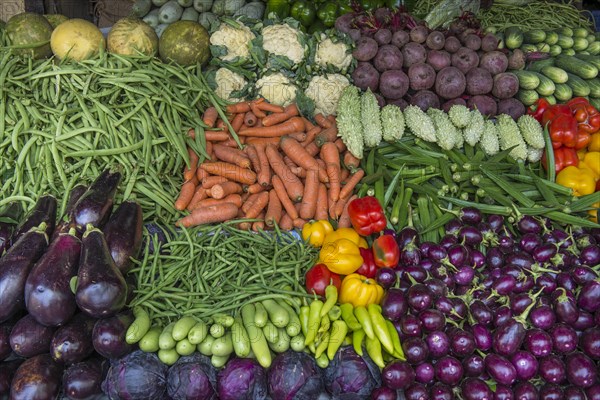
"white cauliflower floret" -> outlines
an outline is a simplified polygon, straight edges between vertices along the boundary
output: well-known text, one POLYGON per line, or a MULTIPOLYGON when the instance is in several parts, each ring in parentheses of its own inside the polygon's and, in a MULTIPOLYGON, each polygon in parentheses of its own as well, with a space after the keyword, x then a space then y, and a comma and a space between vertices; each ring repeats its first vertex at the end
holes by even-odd
POLYGON ((352 61, 352 54, 348 46, 342 42, 333 42, 331 38, 327 38, 318 43, 315 56, 315 62, 321 67, 325 68, 330 65, 340 70, 344 70, 349 67, 352 61))
POLYGON ((277 105, 286 106, 295 101, 297 88, 288 78, 281 73, 275 73, 273 74, 264 76, 256 82, 256 87, 260 96, 264 97, 269 102, 277 105))
POLYGON ((276 24, 262 28, 263 44, 264 50, 271 54, 275 55, 284 56, 294 63, 299 64, 304 59, 305 53, 305 49, 300 40, 301 32, 286 24, 276 24))
POLYGON ((215 76, 215 81, 217 85, 215 92, 218 96, 227 101, 233 102, 241 100, 240 99, 231 97, 231 93, 235 91, 239 91, 243 89, 248 83, 245 78, 241 75, 230 70, 226 68, 221 68, 216 71, 215 76))
POLYGON ((345 76, 338 74, 329 74, 326 76, 314 76, 311 80, 304 94, 315 102, 315 114, 320 113, 324 115, 335 115, 338 103, 344 89, 351 84, 345 76))
POLYGON ((218 57, 225 61, 231 61, 239 57, 243 59, 250 57, 250 43, 255 37, 255 35, 247 26, 241 25, 240 28, 235 28, 225 23, 222 23, 219 28, 211 35, 210 40, 211 45, 218 46, 222 46, 226 48, 228 54, 218 57))

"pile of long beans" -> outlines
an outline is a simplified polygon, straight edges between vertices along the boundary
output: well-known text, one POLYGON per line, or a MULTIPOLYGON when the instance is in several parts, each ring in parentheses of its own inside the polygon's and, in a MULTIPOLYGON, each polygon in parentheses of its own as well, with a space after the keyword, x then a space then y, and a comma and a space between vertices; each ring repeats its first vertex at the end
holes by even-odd
POLYGON ((600 201, 600 192, 581 197, 574 197, 571 189, 543 178, 544 172, 506 158, 509 150, 488 158, 481 149, 465 145, 464 153, 456 150, 444 151, 435 144, 406 136, 397 143, 382 143, 378 148, 372 149, 361 163, 367 174, 359 189, 359 197, 367 194, 376 196, 387 210, 390 223, 397 230, 411 224, 424 234, 425 240, 436 242, 443 236, 442 226, 456 216, 456 207, 474 207, 485 213, 507 216, 516 220, 521 215, 542 215, 560 225, 568 224, 585 227, 600 227, 586 218, 586 213, 594 203, 600 201))
POLYGON ((316 249, 306 245, 291 233, 278 230, 256 233, 235 228, 240 221, 233 221, 214 226, 205 226, 172 232, 170 240, 159 247, 158 237, 149 238, 143 256, 132 271, 136 279, 137 288, 131 306, 140 306, 148 311, 153 321, 165 324, 188 314, 200 319, 207 319, 216 314, 226 314, 235 315, 243 305, 270 299, 285 299, 309 297, 302 285, 304 272, 313 265, 317 257, 316 249))
POLYGON ((21 200, 28 209, 42 193, 64 194, 77 183, 90 181, 109 165, 119 165, 125 177, 121 200, 133 197, 142 205, 145 219, 159 217, 165 221, 172 221, 176 214, 172 201, 178 194, 178 178, 188 157, 187 145, 204 154, 203 135, 196 135, 196 140, 189 139, 186 134, 191 127, 203 133, 202 111, 211 105, 221 110, 224 106, 207 85, 199 67, 183 67, 166 64, 155 58, 132 58, 103 53, 99 58, 78 63, 61 63, 54 59, 39 60, 23 59, 3 50, 0 55, 0 191, 3 195, 0 204, 21 200))

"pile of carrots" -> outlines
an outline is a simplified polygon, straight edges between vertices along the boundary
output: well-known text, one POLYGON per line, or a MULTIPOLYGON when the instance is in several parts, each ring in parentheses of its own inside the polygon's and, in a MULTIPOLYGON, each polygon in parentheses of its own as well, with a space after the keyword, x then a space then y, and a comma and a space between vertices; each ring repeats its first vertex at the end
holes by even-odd
MULTIPOLYGON (((277 224, 282 231, 301 227, 309 220, 336 219, 340 227, 350 227, 347 205, 354 198, 353 191, 365 174, 359 165, 360 161, 351 154, 338 136, 335 118, 331 116, 315 115, 315 124, 300 115, 295 103, 283 108, 269 103, 262 99, 252 101, 236 103, 227 107, 227 118, 243 148, 238 145, 224 121, 220 120, 216 109, 208 107, 203 116, 204 124, 215 129, 205 131, 206 153, 211 157, 201 160, 193 149, 188 149, 190 164, 184 171, 184 182, 179 196, 175 203, 176 209, 189 211, 188 215, 176 222, 178 226, 189 227, 238 219, 245 219, 238 225, 242 229, 263 230, 272 228, 277 224)), ((194 138, 195 132, 191 129, 188 134, 194 138)))

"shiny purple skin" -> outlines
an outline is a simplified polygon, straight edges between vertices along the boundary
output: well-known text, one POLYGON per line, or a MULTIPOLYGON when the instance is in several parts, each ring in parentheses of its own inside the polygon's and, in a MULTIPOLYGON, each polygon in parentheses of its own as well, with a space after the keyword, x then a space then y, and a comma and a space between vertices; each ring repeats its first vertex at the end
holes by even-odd
POLYGON ((586 283, 582 286, 577 299, 577 305, 582 309, 589 312, 595 312, 600 309, 600 280, 597 279, 586 283))
POLYGON ((448 289, 444 282, 438 279, 434 278, 429 278, 431 279, 427 279, 424 283, 430 290, 432 294, 434 299, 436 299, 442 296, 446 296, 448 292, 448 289))
POLYGON ((400 317, 406 314, 408 310, 408 305, 406 299, 405 293, 401 290, 397 288, 391 288, 386 291, 381 303, 382 311, 382 315, 392 321, 398 321, 400 317))
POLYGON ((600 264, 600 246, 596 245, 590 245, 580 250, 579 258, 582 263, 590 266, 594 266, 600 264))
POLYGON ((449 263, 456 267, 460 267, 464 265, 468 258, 468 250, 464 245, 456 244, 452 246, 447 250, 447 258, 449 263))
POLYGON ((56 328, 44 326, 40 324, 30 315, 26 315, 18 320, 11 331, 9 340, 10 346, 14 352, 19 356, 27 358, 48 352, 50 344, 56 328))
POLYGON ((454 306, 451 300, 447 297, 443 296, 438 298, 434 301, 434 305, 435 309, 441 311, 444 315, 449 316, 454 306))
POLYGON ((580 352, 574 352, 565 356, 565 362, 568 381, 573 385, 583 388, 587 388, 595 384, 598 380, 598 368, 594 361, 584 354, 580 352))
POLYGON ((48 353, 38 355, 25 361, 20 365, 15 374, 11 385, 10 400, 49 400, 57 398, 60 390, 63 367, 54 361, 48 353))
POLYGON ((453 310, 450 316, 452 319, 457 320, 462 320, 466 318, 467 317, 468 309, 466 303, 460 298, 456 297, 451 299, 451 300, 453 304, 453 310))
POLYGON ((459 384, 463 376, 464 372, 463 367, 460 361, 453 357, 449 356, 446 356, 439 359, 436 363, 434 367, 435 371, 436 380, 447 385, 451 386, 455 386, 459 384))
POLYGON ((476 227, 472 226, 463 226, 458 232, 458 236, 459 242, 469 246, 476 247, 480 245, 483 240, 483 237, 480 231, 476 227))
POLYGON ((540 388, 539 393, 539 400, 564 400, 564 391, 561 386, 553 384, 547 383, 540 388))
POLYGON ((517 228, 522 234, 529 233, 540 234, 542 231, 542 224, 534 216, 525 215, 520 217, 516 224, 517 228))
POLYGON ((95 351, 105 358, 110 359, 117 359, 131 352, 135 349, 135 345, 128 344, 125 340, 127 330, 134 320, 131 312, 124 312, 111 317, 98 320, 95 324, 92 333, 92 341, 95 351))
POLYGON ((22 209, 21 203, 17 202, 11 202, 3 208, 0 212, 0 219, 5 219, 4 221, 0 221, 0 255, 2 255, 6 249, 8 249, 10 245, 10 241, 14 230, 17 226, 20 216, 22 209))
POLYGON ((560 288, 572 291, 576 289, 577 285, 573 278, 569 272, 561 272, 557 274, 556 278, 556 282, 559 287, 560 288))
POLYGON ((506 358, 494 353, 490 353, 484 358, 485 369, 488 374, 497 382, 504 385, 511 386, 515 381, 517 377, 517 372, 513 364, 506 358))
POLYGON ((588 400, 584 392, 581 388, 574 386, 567 386, 564 390, 564 398, 570 400, 588 400))
POLYGON ((527 380, 531 379, 537 375, 538 371, 538 361, 536 357, 531 353, 526 351, 519 350, 511 357, 511 361, 516 369, 517 375, 518 380, 527 380))
POLYGON ((572 326, 575 330, 579 331, 583 331, 596 325, 593 314, 583 310, 580 310, 578 319, 572 326))
POLYGON ((513 292, 517 281, 516 278, 511 275, 505 275, 495 280, 492 289, 496 291, 500 295, 507 295, 513 292))
POLYGON ((0 325, 0 362, 8 358, 12 352, 10 344, 10 335, 14 324, 11 322, 7 322, 0 325))
POLYGON ((134 201, 129 200, 121 203, 118 207, 112 214, 103 229, 108 247, 115 264, 122 274, 126 275, 133 265, 132 258, 138 258, 142 243, 143 219, 141 206, 134 201))
POLYGON ((493 399, 496 400, 512 400, 515 398, 513 392, 511 388, 504 385, 497 384, 495 390, 493 399))
POLYGON ((457 232, 465 225, 458 219, 453 219, 448 222, 444 227, 446 235, 451 235, 455 236, 459 233, 457 232))
POLYGON ((475 270, 471 266, 467 265, 463 265, 463 266, 458 268, 458 271, 454 275, 454 279, 457 285, 468 286, 466 285, 471 285, 475 276, 475 270))
POLYGON ((392 287, 396 282, 397 277, 396 276, 396 272, 391 268, 383 267, 385 268, 378 268, 376 274, 376 282, 386 290, 392 287))
MULTIPOLYGON (((579 312, 575 300, 568 296, 563 290, 563 294, 556 297, 553 302, 553 307, 557 317, 557 321, 567 324, 571 324, 575 323, 578 317, 579 312)), ((559 293, 558 289, 556 293, 559 293)))
POLYGON ((9 394, 12 380, 15 373, 20 365, 25 359, 13 359, 13 360, 0 363, 0 396, 5 396, 5 398, 9 394))
POLYGON ((511 309, 514 315, 518 315, 524 312, 527 308, 529 306, 534 302, 529 294, 530 293, 516 293, 510 297, 510 303, 511 309))
POLYGON ((521 323, 512 319, 496 328, 493 334, 493 348, 496 353, 502 356, 508 357, 513 355, 521 346, 526 335, 526 331, 522 323, 521 323))
POLYGON ((411 314, 409 314, 401 317, 399 321, 399 325, 404 336, 411 337, 420 337, 422 333, 422 327, 419 318, 411 314))
POLYGON ((551 306, 541 305, 533 308, 529 314, 528 318, 532 326, 543 330, 547 330, 551 328, 556 322, 556 316, 551 306))
POLYGON ((397 400, 398 396, 396 391, 384 386, 375 389, 371 394, 370 400, 397 400))
POLYGON ((539 374, 542 379, 549 383, 557 384, 561 384, 565 382, 567 378, 566 366, 560 357, 554 354, 551 354, 545 357, 544 357, 539 360, 539 374))
POLYGON ((50 345, 50 353, 55 361, 68 365, 81 362, 94 352, 92 340, 92 334, 96 320, 82 313, 76 315, 65 325, 61 327, 55 332, 50 345))
POLYGON ((597 326, 592 328, 586 329, 582 334, 579 339, 579 346, 584 353, 588 356, 595 360, 600 360, 600 327, 597 326))
POLYGON ((432 364, 428 362, 423 362, 415 367, 416 381, 424 384, 428 384, 433 383, 435 375, 434 368, 432 364))
POLYGON ((69 214, 71 220, 84 230, 89 223, 95 227, 101 227, 108 219, 112 210, 114 200, 114 196, 121 180, 121 172, 112 172, 107 168, 94 180, 87 191, 80 197, 69 214))
POLYGON ((471 303, 469 308, 470 314, 474 320, 481 324, 488 326, 492 323, 493 315, 491 309, 485 304, 481 300, 476 300, 471 303))
POLYGON ((513 321, 512 316, 512 310, 507 306, 501 306, 494 310, 494 320, 493 325, 497 328, 501 326, 510 321, 513 321))
POLYGON ((39 197, 34 207, 28 213, 25 218, 15 229, 10 240, 10 246, 14 246, 18 240, 33 228, 37 227, 42 223, 46 223, 45 233, 49 239, 50 238, 56 226, 57 201, 55 197, 50 195, 44 195, 39 197))
POLYGON ((535 281, 532 275, 522 275, 521 277, 517 278, 517 282, 515 285, 515 293, 527 294, 529 294, 525 292, 529 292, 534 288, 535 284, 535 281))
POLYGON ((539 235, 531 233, 526 233, 520 238, 519 243, 519 247, 524 251, 532 255, 535 249, 543 244, 542 238, 539 235))
POLYGON ((462 330, 458 330, 454 332, 448 337, 450 338, 451 352, 455 357, 462 358, 466 357, 470 355, 474 352, 476 348, 476 344, 475 339, 472 333, 468 331, 462 330))
POLYGON ((408 243, 400 252, 400 261, 399 265, 410 266, 416 266, 420 264, 421 258, 421 253, 419 249, 416 245, 412 243, 408 243))
POLYGON ((551 275, 547 273, 543 273, 535 279, 535 282, 536 288, 543 288, 543 292, 541 293, 548 294, 549 294, 556 290, 557 286, 557 284, 555 280, 551 275))
POLYGON ((470 377, 463 380, 461 384, 461 389, 462 395, 464 400, 489 400, 493 398, 493 393, 489 386, 482 380, 474 377, 470 377))
POLYGON ((462 361, 465 374, 465 376, 473 377, 477 377, 481 375, 484 371, 485 367, 484 363, 484 359, 479 354, 473 354, 463 359, 462 361))
POLYGON ((536 357, 544 357, 552 353, 553 345, 552 338, 549 333, 540 329, 535 328, 527 331, 524 341, 524 347, 536 357))
POLYGON ((418 382, 414 382, 405 389, 404 390, 404 394, 405 400, 420 400, 427 399, 429 395, 429 391, 424 384, 418 382))
POLYGON ((515 253, 508 254, 505 260, 506 265, 515 267, 519 269, 529 269, 535 262, 532 256, 527 253, 523 252, 513 252, 515 253))
POLYGON ((600 384, 595 384, 586 389, 586 395, 588 399, 589 400, 600 400, 600 384))
POLYGON ((478 350, 486 351, 492 348, 492 343, 493 341, 492 334, 489 329, 481 324, 474 324, 471 328, 473 335, 474 341, 478 350))
POLYGON ((63 388, 65 395, 70 400, 99 400, 103 398, 103 393, 101 387, 103 376, 103 367, 101 359, 90 359, 83 362, 72 365, 66 370, 63 376, 63 388))
POLYGON ((513 392, 516 399, 523 400, 539 400, 539 395, 536 386, 529 382, 518 382, 513 389, 513 392))
POLYGON ((427 242, 423 242, 419 245, 419 249, 421 253, 424 257, 429 257, 428 254, 432 246, 436 246, 438 245, 433 242, 429 241, 425 241, 427 242))
POLYGON ((439 382, 436 382, 430 389, 430 396, 431 400, 453 400, 454 396, 452 390, 452 388, 446 385, 439 382))
POLYGON ((426 254, 428 258, 438 262, 440 262, 446 258, 447 257, 447 253, 446 248, 445 248, 438 244, 434 244, 429 247, 427 254, 426 252, 426 254))
POLYGON ((598 274, 591 268, 585 265, 581 265, 579 266, 575 266, 570 272, 572 275, 574 280, 577 284, 582 285, 586 283, 594 280, 598 278, 598 274))
POLYGON ((443 313, 438 310, 434 309, 427 309, 422 311, 417 315, 420 320, 424 331, 427 333, 439 330, 443 330, 445 323, 445 317, 443 313))
POLYGON ((486 262, 486 258, 485 254, 480 251, 476 249, 471 249, 469 253, 469 258, 468 262, 470 266, 476 269, 478 269, 484 266, 486 262))
POLYGON ((535 261, 539 263, 545 263, 550 261, 557 253, 557 247, 553 244, 547 243, 539 246, 531 253, 535 261))
POLYGON ((459 213, 459 218, 461 222, 471 225, 476 225, 483 221, 483 216, 480 210, 476 208, 472 207, 463 207, 459 213))
MULTIPOLYGON (((402 270, 401 279, 409 281, 408 274, 415 282, 421 283, 425 281, 428 276, 426 271, 417 265, 405 265, 402 270)), ((386 273, 389 277, 384 278, 386 285, 392 279, 390 275, 386 273)), ((380 268, 379 270, 384 269, 380 268)))
POLYGON ((425 361, 429 356, 429 349, 426 342, 422 338, 418 337, 409 337, 405 339, 401 343, 406 359, 406 361, 412 365, 417 365, 425 361))
POLYGON ((400 249, 402 250, 411 242, 418 247, 420 243, 418 231, 410 227, 406 227, 397 232, 396 237, 396 241, 400 249))
POLYGON ((445 332, 441 331, 437 331, 431 333, 426 336, 425 340, 430 352, 430 356, 434 359, 438 359, 445 356, 449 353, 450 349, 450 340, 448 336, 445 332))
POLYGON ((454 245, 458 243, 456 236, 450 235, 446 235, 440 240, 439 245, 443 247, 443 248, 447 250, 454 245))
POLYGON ((567 354, 575 350, 577 346, 578 342, 577 332, 571 326, 564 324, 560 323, 554 325, 549 331, 553 344, 553 348, 555 352, 563 354, 567 354))
POLYGON ((382 380, 384 385, 392 389, 404 389, 414 382, 415 378, 415 372, 411 365, 406 362, 400 360, 396 360, 387 364, 382 371, 382 380))
POLYGON ((409 288, 406 295, 409 307, 413 310, 417 312, 422 311, 431 307, 433 303, 433 294, 430 289, 426 286, 422 284, 415 284, 409 288))
POLYGON ((492 214, 487 216, 487 222, 495 232, 499 232, 500 230, 504 225, 505 220, 503 216, 499 215, 492 214))
POLYGON ((491 269, 496 268, 501 268, 504 264, 504 253, 497 247, 493 247, 488 250, 486 254, 486 262, 487 266, 491 269))
POLYGON ((512 237, 505 235, 499 237, 498 242, 498 247, 504 254, 511 253, 514 251, 514 240, 512 237))

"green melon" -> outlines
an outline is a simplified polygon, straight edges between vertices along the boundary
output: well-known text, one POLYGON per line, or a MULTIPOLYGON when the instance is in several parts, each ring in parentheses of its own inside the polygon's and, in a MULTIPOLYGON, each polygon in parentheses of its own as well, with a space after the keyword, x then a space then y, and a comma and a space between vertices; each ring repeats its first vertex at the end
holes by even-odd
POLYGON ((141 19, 135 18, 124 18, 117 21, 113 26, 107 36, 107 47, 109 52, 122 55, 139 55, 154 56, 157 52, 159 39, 154 29, 148 24, 141 19))
POLYGON ((183 20, 175 22, 167 27, 162 34, 159 41, 159 53, 161 58, 166 62, 173 61, 178 64, 185 65, 203 64, 208 61, 210 55, 209 44, 209 33, 203 26, 196 22, 183 20))
POLYGON ((26 12, 12 16, 8 21, 5 28, 9 43, 13 47, 13 51, 17 54, 28 56, 39 59, 51 56, 52 52, 50 45, 50 40, 53 28, 46 18, 38 14, 26 12))
POLYGON ((60 24, 68 20, 69 18, 64 15, 60 14, 45 14, 44 17, 48 20, 51 25, 53 29, 57 27, 60 24))

